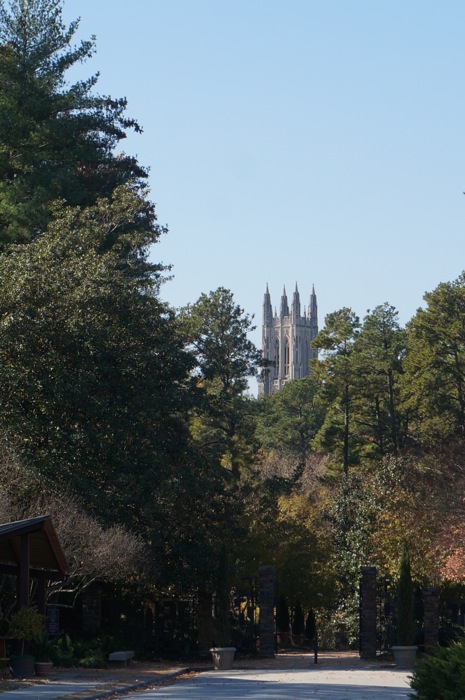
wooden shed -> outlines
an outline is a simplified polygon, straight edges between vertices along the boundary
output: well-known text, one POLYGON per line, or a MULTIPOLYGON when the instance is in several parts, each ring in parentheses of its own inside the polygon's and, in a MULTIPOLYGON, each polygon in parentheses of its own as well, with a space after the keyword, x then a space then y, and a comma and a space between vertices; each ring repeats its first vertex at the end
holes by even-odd
POLYGON ((45 515, 37 517, 9 523, 0 524, 0 572, 17 576, 18 594, 18 608, 29 606, 30 578, 38 578, 38 588, 37 605, 39 612, 45 614, 46 594, 47 582, 65 579, 68 569, 67 561, 60 545, 50 515, 45 515))

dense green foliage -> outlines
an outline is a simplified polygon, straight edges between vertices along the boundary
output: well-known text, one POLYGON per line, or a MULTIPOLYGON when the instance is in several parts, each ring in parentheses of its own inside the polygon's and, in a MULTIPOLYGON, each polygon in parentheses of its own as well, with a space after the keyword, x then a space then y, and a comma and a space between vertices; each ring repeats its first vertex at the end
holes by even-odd
POLYGON ((385 304, 377 307, 364 318, 363 324, 357 339, 353 360, 357 384, 357 414, 355 419, 361 442, 361 454, 366 457, 381 457, 387 454, 397 455, 405 443, 406 421, 400 405, 400 388, 403 372, 402 362, 406 353, 406 335, 404 330, 400 328, 398 321, 398 313, 391 305, 385 304))
POLYGON ((295 460, 295 468, 294 477, 297 478, 303 474, 307 461, 313 450, 313 441, 322 424, 324 412, 318 390, 320 386, 312 375, 301 380, 287 383, 277 395, 264 397, 257 419, 256 435, 261 446, 265 450, 276 453, 283 459, 290 458, 295 460))
POLYGON ((156 297, 158 270, 148 263, 146 246, 154 237, 147 231, 144 241, 130 226, 141 210, 139 198, 130 188, 119 188, 111 200, 99 200, 95 206, 83 209, 58 206, 47 232, 28 245, 19 247, 0 258, 0 282, 3 292, 0 302, 0 378, 3 388, 0 400, 0 425, 36 469, 74 487, 99 512, 120 520, 139 519, 142 502, 146 501, 148 484, 167 476, 168 457, 182 447, 183 433, 179 412, 183 404, 182 384, 186 384, 191 360, 182 351, 169 310, 156 297), (118 229, 120 234, 113 246, 106 247, 107 236, 118 229))
POLYGON ((463 700, 465 696, 465 642, 454 642, 447 648, 438 648, 433 655, 423 657, 416 663, 411 682, 411 686, 415 692, 410 696, 416 700, 463 700))
POLYGON ((115 153, 114 149, 125 136, 128 129, 140 130, 137 122, 125 116, 126 100, 97 95, 93 92, 98 76, 70 85, 66 84, 66 73, 70 67, 89 58, 95 50, 94 38, 72 47, 71 42, 78 27, 77 21, 66 27, 61 18, 61 0, 3 0, 0 4, 0 244, 29 241, 45 230, 51 215, 50 202, 60 197, 70 206, 94 204, 98 197, 110 196, 114 188, 130 181, 140 184, 148 175, 133 157, 115 153))
POLYGON ((134 158, 114 152, 130 127, 139 130, 137 123, 124 115, 127 102, 94 95, 95 78, 69 86, 66 82, 67 69, 93 55, 95 40, 70 45, 79 23, 63 26, 61 0, 6 0, 0 3, 0 160, 0 278, 3 291, 0 312, 0 374, 3 388, 0 404, 0 429, 21 460, 47 483, 65 486, 78 496, 81 505, 108 526, 120 522, 141 536, 148 547, 150 580, 162 590, 183 591, 213 579, 220 545, 216 525, 228 518, 224 476, 216 463, 192 444, 189 428, 191 411, 198 400, 190 374, 196 359, 187 350, 174 313, 159 297, 163 266, 149 262, 148 253, 162 232, 144 186, 146 172, 134 158))
POLYGON ((318 440, 321 446, 341 456, 345 475, 348 475, 349 465, 354 462, 357 445, 357 438, 354 427, 353 407, 355 396, 357 378, 352 360, 355 341, 359 331, 359 319, 350 308, 344 308, 327 316, 325 326, 312 343, 313 347, 324 352, 324 360, 315 364, 314 371, 321 383, 321 395, 327 409, 323 425, 319 432, 318 440))
POLYGON ((196 438, 203 448, 229 468, 233 477, 237 481, 245 464, 245 456, 249 451, 249 445, 252 435, 250 431, 250 402, 246 394, 249 378, 256 376, 261 367, 261 354, 248 338, 248 333, 254 329, 251 319, 235 301, 232 293, 224 288, 220 288, 208 294, 202 294, 197 302, 183 310, 180 315, 180 327, 186 342, 195 359, 195 376, 203 398, 200 403, 196 421, 193 427, 196 438), (248 435, 248 441, 243 438, 248 435))
POLYGON ((438 441, 443 441, 454 436, 463 437, 465 429, 465 277, 463 273, 458 279, 452 282, 440 284, 433 292, 425 294, 426 308, 419 310, 408 326, 409 351, 405 364, 406 379, 405 384, 405 400, 412 413, 412 431, 414 436, 429 447, 438 441))
POLYGON ((400 566, 400 570, 397 594, 398 600, 397 610, 398 624, 398 644, 405 646, 413 645, 415 638, 414 615, 414 589, 411 574, 409 548, 404 544, 400 566))

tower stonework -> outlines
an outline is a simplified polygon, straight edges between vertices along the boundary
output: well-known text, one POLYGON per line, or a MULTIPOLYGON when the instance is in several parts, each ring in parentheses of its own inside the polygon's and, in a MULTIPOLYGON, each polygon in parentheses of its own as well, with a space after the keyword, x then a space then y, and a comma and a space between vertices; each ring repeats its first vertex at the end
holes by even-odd
POLYGON ((317 359, 317 351, 309 346, 318 333, 318 322, 317 299, 313 286, 308 306, 301 315, 300 295, 296 284, 291 306, 289 306, 285 287, 281 298, 280 313, 273 312, 269 290, 267 284, 263 306, 262 343, 263 357, 272 362, 259 386, 259 394, 273 394, 280 390, 286 382, 307 376, 310 372, 310 359, 317 359))

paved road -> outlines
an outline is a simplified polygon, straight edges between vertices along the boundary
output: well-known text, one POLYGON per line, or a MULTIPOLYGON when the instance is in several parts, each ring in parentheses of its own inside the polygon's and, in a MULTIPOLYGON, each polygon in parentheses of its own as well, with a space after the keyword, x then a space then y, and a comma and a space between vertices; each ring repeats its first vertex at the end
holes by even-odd
POLYGON ((141 694, 127 695, 127 700, 268 700, 402 700, 406 700, 411 692, 408 682, 408 674, 392 669, 325 670, 315 669, 291 669, 281 670, 261 669, 257 670, 209 671, 188 680, 178 682, 171 686, 145 691, 141 694))
POLYGON ((327 700, 407 700, 410 692, 408 672, 398 670, 392 665, 378 661, 366 662, 351 652, 322 654, 318 665, 313 665, 311 655, 295 654, 280 654, 277 658, 265 660, 256 659, 237 661, 237 667, 230 671, 213 671, 204 666, 198 668, 199 673, 184 680, 172 681, 173 670, 160 669, 157 664, 148 666, 141 664, 138 669, 103 670, 92 672, 80 669, 67 671, 59 670, 47 682, 0 693, 0 700, 54 700, 59 697, 65 700, 95 700, 104 694, 113 697, 115 693, 124 693, 125 700, 327 700), (162 680, 171 675, 171 684, 165 685, 162 680), (146 689, 147 684, 158 684, 152 689, 146 689), (146 687, 134 691, 135 686, 142 684, 146 687))

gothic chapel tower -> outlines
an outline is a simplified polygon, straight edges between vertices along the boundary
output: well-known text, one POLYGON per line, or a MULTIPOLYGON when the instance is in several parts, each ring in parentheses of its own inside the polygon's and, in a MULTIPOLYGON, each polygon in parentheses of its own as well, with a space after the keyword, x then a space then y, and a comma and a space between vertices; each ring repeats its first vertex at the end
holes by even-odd
POLYGON ((267 284, 263 307, 262 344, 263 357, 273 362, 259 386, 259 394, 271 394, 280 390, 287 381, 302 378, 310 374, 309 361, 317 358, 317 351, 309 346, 318 333, 317 297, 313 286, 308 308, 304 310, 301 316, 300 297, 299 292, 296 284, 291 307, 289 308, 285 287, 282 295, 279 315, 272 310, 271 299, 267 284))

